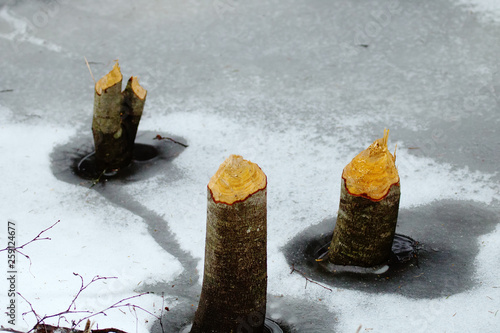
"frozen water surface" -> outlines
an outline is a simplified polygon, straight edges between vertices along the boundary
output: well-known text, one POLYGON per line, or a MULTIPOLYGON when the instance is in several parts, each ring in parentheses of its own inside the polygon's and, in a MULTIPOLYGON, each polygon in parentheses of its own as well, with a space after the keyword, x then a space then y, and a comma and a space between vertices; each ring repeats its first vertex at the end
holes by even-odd
MULTIPOLYGON (((500 323, 499 147, 499 99, 500 6, 492 0, 388 1, 234 1, 123 1, 111 4, 94 1, 0 1, 0 128, 2 228, 0 249, 6 245, 7 220, 16 221, 18 244, 26 243, 57 220, 61 221, 44 235, 52 239, 35 242, 23 249, 33 263, 19 255, 18 290, 41 316, 64 311, 79 290, 81 274, 87 284, 96 275, 118 278, 95 282, 78 297, 76 309, 97 312, 122 299, 147 291, 155 292, 130 301, 158 316, 163 313, 165 326, 170 332, 182 331, 192 320, 201 288, 205 235, 206 185, 222 161, 233 152, 259 164, 268 177, 268 316, 294 332, 355 332, 361 324, 361 332, 499 332, 500 323), (398 231, 422 243, 418 268, 414 263, 371 278, 355 275, 329 276, 312 266, 306 249, 333 230, 338 204, 341 169, 360 151, 383 134, 384 127, 391 130, 389 143, 397 146, 397 163, 401 178, 402 194, 398 231), (149 93, 138 135, 148 145, 157 133, 188 143, 187 148, 170 145, 163 157, 140 166, 123 180, 102 182, 90 188, 91 181, 71 175, 71 161, 89 149, 94 84, 83 59, 85 55, 96 78, 106 74, 118 58, 125 78, 136 74, 149 93), (292 263, 320 286, 308 281, 298 273, 290 274, 292 263)), ((100 327, 114 327, 131 332, 160 332, 159 324, 151 314, 124 308, 94 318, 100 327)), ((20 296, 16 329, 27 331, 36 323, 28 304, 20 296)), ((6 279, 0 279, 0 302, 6 307, 6 279)), ((66 320, 83 317, 77 313, 66 320)))

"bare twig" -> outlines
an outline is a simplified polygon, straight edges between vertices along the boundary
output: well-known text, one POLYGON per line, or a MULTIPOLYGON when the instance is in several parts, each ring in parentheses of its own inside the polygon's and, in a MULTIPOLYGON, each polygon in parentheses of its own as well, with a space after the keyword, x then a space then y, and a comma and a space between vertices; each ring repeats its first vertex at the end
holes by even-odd
MULTIPOLYGON (((66 309, 58 313, 50 315, 47 315, 43 317, 37 314, 30 302, 23 296, 18 292, 18 293, 30 306, 31 310, 27 312, 23 313, 23 316, 29 313, 33 313, 37 320, 37 325, 45 322, 45 320, 51 318, 58 317, 58 326, 61 319, 65 319, 64 314, 87 313, 92 313, 89 311, 82 311, 70 310, 74 306, 77 299, 83 291, 93 283, 100 280, 112 279, 116 279, 118 277, 105 277, 95 276, 90 282, 85 285, 84 282, 83 277, 77 273, 72 273, 76 276, 80 277, 81 281, 81 285, 79 290, 69 305, 66 309)), ((76 327, 79 323, 85 319, 89 318, 90 316, 79 321, 75 326, 74 324, 72 328, 76 327)))
POLYGON ((31 310, 27 312, 22 313, 23 319, 25 315, 32 312, 39 323, 42 318, 37 314, 32 305, 21 293, 17 292, 17 294, 27 302, 30 307, 31 310))
MULTIPOLYGON (((73 273, 73 275, 80 277, 81 281, 81 284, 80 289, 71 302, 66 311, 64 311, 59 314, 52 315, 46 318, 54 317, 68 313, 73 313, 75 312, 71 312, 71 309, 74 305, 76 309, 75 303, 80 294, 88 287, 93 283, 100 280, 115 279, 117 279, 117 277, 102 277, 98 275, 93 277, 91 281, 85 285, 84 286, 84 281, 83 277, 79 274, 77 273, 73 273)), ((73 326, 75 327, 83 320, 79 321, 77 325, 73 326)), ((89 311, 80 311, 83 312, 89 313, 89 311)))
POLYGON ((0 90, 0 93, 11 92, 15 91, 12 89, 3 89, 5 90, 0 90))
MULTIPOLYGON (((25 300, 30 307, 30 310, 22 314, 23 318, 26 314, 33 313, 37 321, 36 325, 31 330, 26 333, 28 333, 42 329, 47 332, 53 332, 45 329, 48 328, 50 329, 54 327, 46 324, 45 321, 50 318, 58 317, 58 322, 55 328, 59 328, 60 320, 64 319, 69 322, 64 315, 71 314, 85 313, 89 314, 77 321, 73 321, 69 330, 75 331, 80 323, 87 321, 91 318, 101 314, 107 316, 106 311, 113 309, 118 309, 126 307, 134 311, 138 309, 160 320, 160 325, 161 323, 161 318, 149 311, 139 306, 126 301, 143 296, 150 293, 146 292, 125 298, 120 300, 100 311, 93 313, 91 311, 83 310, 76 310, 76 300, 82 293, 85 290, 92 284, 100 280, 115 279, 118 277, 102 277, 98 275, 93 277, 91 281, 85 284, 82 276, 77 273, 73 273, 73 275, 77 276, 81 279, 81 284, 79 290, 72 300, 68 307, 64 310, 56 314, 41 316, 37 313, 31 303, 22 295, 18 292, 17 294, 25 300)), ((93 333, 104 333, 108 332, 127 333, 116 329, 98 329, 96 330, 92 330, 93 333)), ((163 331, 163 326, 161 325, 163 331)))
POLYGON ((299 273, 300 274, 306 279, 306 283, 305 288, 307 287, 307 283, 310 282, 318 285, 323 288, 332 292, 333 290, 311 279, 306 276, 306 274, 298 270, 294 267, 294 264, 292 264, 291 269, 292 269, 290 273, 291 274, 295 272, 299 273))
POLYGON ((88 188, 91 188, 98 184, 100 181, 101 177, 105 174, 106 170, 107 169, 104 169, 97 178, 92 180, 92 185, 88 188))
POLYGON ((22 249, 26 246, 36 241, 47 240, 51 240, 51 238, 49 237, 40 238, 41 235, 47 231, 51 229, 57 224, 61 221, 59 220, 49 227, 43 230, 35 237, 30 241, 20 246, 14 247, 15 248, 9 247, 2 249, 0 249, 0 252, 10 250, 16 251, 18 253, 22 255, 29 260, 30 264, 30 268, 32 264, 31 258, 27 255, 19 250, 22 249))
MULTIPOLYGON (((56 332, 67 333, 85 333, 85 331, 68 328, 63 328, 61 327, 44 324, 37 324, 37 326, 33 329, 37 329, 36 330, 35 332, 44 333, 52 333, 56 332)), ((92 329, 91 332, 94 333, 127 333, 127 332, 114 328, 107 328, 105 329, 92 329)), ((13 331, 15 332, 13 333, 25 333, 23 332, 13 331)))
POLYGON ((169 140, 184 147, 188 147, 188 145, 177 141, 169 137, 162 137, 162 136, 158 134, 154 139, 155 140, 169 140))
MULTIPOLYGON (((125 298, 102 310, 98 312, 92 314, 83 318, 78 321, 73 325, 74 327, 78 326, 81 322, 93 317, 101 314, 106 315, 106 313, 105 312, 111 309, 116 309, 124 307, 128 307, 134 309, 132 310, 139 309, 152 316, 158 319, 159 319, 159 317, 147 310, 137 305, 136 305, 129 303, 123 304, 119 304, 128 300, 143 296, 144 295, 149 294, 149 292, 145 292, 140 294, 125 298)), ((95 333, 95 330, 91 331, 95 333)))
POLYGON ((86 57, 84 56, 85 61, 88 68, 91 76, 94 82, 95 85, 96 81, 91 70, 89 63, 86 57))
POLYGON ((23 318, 25 317, 24 316, 32 312, 37 320, 37 321, 36 325, 30 330, 26 333, 29 333, 37 329, 37 326, 44 324, 44 321, 49 318, 58 317, 58 325, 59 327, 60 320, 64 318, 65 320, 64 314, 71 314, 86 313, 90 313, 90 311, 84 311, 68 310, 61 312, 57 314, 41 317, 34 309, 32 305, 21 293, 17 292, 17 294, 25 300, 29 305, 31 310, 26 312, 22 313, 23 318))
MULTIPOLYGON (((21 293, 16 292, 30 307, 29 311, 22 313, 23 319, 28 313, 33 313, 37 322, 35 326, 26 333, 34 332, 53 332, 56 328, 61 328, 59 325, 61 320, 64 319, 69 323, 65 316, 68 314, 81 314, 83 313, 90 314, 76 322, 72 321, 72 327, 67 330, 69 331, 85 332, 83 331, 77 331, 76 327, 82 322, 100 314, 106 315, 106 311, 113 309, 118 309, 123 307, 127 307, 134 311, 138 309, 160 320, 160 325, 162 328, 162 332, 164 332, 163 326, 161 320, 161 316, 159 317, 151 312, 137 305, 129 303, 123 303, 130 300, 150 293, 146 292, 140 294, 125 298, 100 311, 95 313, 85 310, 76 310, 76 301, 83 291, 87 289, 92 284, 100 280, 117 279, 117 277, 102 277, 98 275, 93 277, 91 281, 85 284, 82 276, 76 272, 72 275, 79 276, 81 283, 79 290, 72 300, 68 307, 64 310, 55 314, 42 316, 37 313, 32 305, 21 293), (45 324, 46 319, 58 317, 58 326, 53 326, 45 324)), ((0 252, 10 250, 19 253, 28 259, 31 267, 31 258, 19 250, 36 241, 45 240, 51 240, 51 237, 40 237, 61 221, 59 220, 42 231, 30 241, 20 246, 14 247, 8 247, 0 250, 0 252)), ((93 333, 106 333, 110 332, 123 333, 127 333, 117 329, 111 328, 109 329, 100 329, 92 330, 93 333)), ((16 330, 0 326, 2 330, 15 333, 25 333, 16 330)))

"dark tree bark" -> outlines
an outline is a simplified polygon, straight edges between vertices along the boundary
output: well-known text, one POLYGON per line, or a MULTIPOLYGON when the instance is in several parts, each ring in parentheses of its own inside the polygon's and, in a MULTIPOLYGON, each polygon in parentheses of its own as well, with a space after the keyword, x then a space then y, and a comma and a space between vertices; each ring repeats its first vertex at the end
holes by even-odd
POLYGON ((383 263, 390 258, 392 243, 394 238, 399 208, 400 190, 399 177, 395 162, 395 156, 388 151, 387 146, 389 131, 385 130, 383 138, 377 140, 359 154, 345 167, 342 175, 341 194, 338 215, 327 259, 333 264, 372 267, 383 263))
MULTIPOLYGON (((251 193, 247 193, 241 198, 236 194, 233 203, 230 197, 220 196, 210 184, 207 193, 207 224, 204 273, 202 290, 191 333, 228 332, 244 332, 263 333, 266 308, 267 276, 267 212, 266 203, 267 193, 265 176, 258 166, 258 172, 262 173, 264 182, 262 186, 251 189, 251 193)), ((241 189, 236 189, 235 193, 242 193, 248 188, 242 185, 241 189)), ((254 177, 250 176, 249 182, 253 181, 254 177)), ((230 184, 231 180, 222 181, 230 184)))
POLYGON ((121 92, 122 80, 122 76, 117 62, 111 71, 98 81, 95 86, 94 109, 92 128, 95 150, 95 156, 98 170, 105 170, 109 171, 123 168, 130 164, 132 160, 134 143, 140 118, 142 114, 146 96, 146 91, 137 83, 137 78, 133 77, 129 80, 127 87, 123 93, 121 92))
POLYGON ((344 179, 342 179, 340 204, 335 228, 329 252, 329 258, 330 262, 341 265, 350 265, 366 267, 372 267, 387 261, 390 257, 397 221, 399 205, 400 191, 400 184, 393 185, 386 197, 379 201, 374 201, 367 198, 350 194, 346 188, 344 179))
POLYGON ((123 94, 124 100, 121 115, 123 124, 127 137, 128 142, 127 146, 133 146, 136 138, 137 131, 145 103, 147 92, 139 85, 137 77, 131 77, 128 82, 123 94))

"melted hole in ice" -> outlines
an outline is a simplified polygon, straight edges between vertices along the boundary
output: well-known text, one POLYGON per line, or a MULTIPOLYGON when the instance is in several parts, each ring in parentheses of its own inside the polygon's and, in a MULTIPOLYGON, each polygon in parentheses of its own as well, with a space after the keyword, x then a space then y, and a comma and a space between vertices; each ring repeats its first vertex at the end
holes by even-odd
POLYGON ((155 146, 138 143, 136 143, 134 147, 134 151, 133 158, 134 162, 138 163, 145 162, 149 161, 158 156, 158 149, 154 147, 155 146))
MULTIPOLYGON (((284 333, 283 329, 275 322, 267 318, 265 319, 264 328, 264 333, 284 333)), ((179 332, 182 333, 187 333, 191 332, 192 324, 190 324, 186 326, 179 332)), ((247 331, 246 328, 245 331, 247 331)))
MULTIPOLYGON (((338 324, 338 315, 336 311, 329 309, 325 302, 320 302, 296 297, 268 294, 267 299, 265 328, 264 333, 271 333, 314 332, 324 332, 326 327, 332 332, 337 332, 336 328, 338 324)), ((196 309, 194 305, 199 299, 199 285, 195 288, 182 288, 181 292, 184 296, 175 295, 179 300, 178 304, 170 309, 169 313, 164 313, 162 317, 162 325, 158 319, 153 324, 150 330, 151 333, 176 332, 190 332, 196 309)), ((248 326, 243 326, 241 332, 251 332, 248 326)))
POLYGON ((264 332, 267 333, 283 333, 283 331, 279 325, 275 322, 267 318, 265 319, 265 323, 264 332))
POLYGON ((75 173, 84 179, 96 179, 104 177, 105 179, 121 175, 123 173, 127 173, 128 169, 133 168, 133 164, 142 163, 146 163, 152 160, 158 156, 158 149, 151 145, 135 143, 134 147, 132 164, 121 170, 107 170, 101 174, 96 167, 95 152, 92 152, 83 157, 76 165, 74 169, 75 173))
POLYGON ((176 172, 170 162, 187 148, 181 143, 177 143, 186 141, 182 138, 175 137, 175 140, 158 140, 157 136, 163 137, 156 132, 148 131, 138 133, 134 147, 133 161, 130 165, 118 171, 113 170, 108 172, 102 173, 97 170, 95 163, 95 159, 92 138, 86 137, 79 142, 72 140, 67 144, 56 147, 51 155, 52 171, 57 178, 66 182, 80 184, 82 179, 97 182, 114 180, 127 181, 134 181, 146 179, 159 173, 168 171, 171 178, 178 177, 179 172, 176 172), (165 167, 166 163, 170 167, 165 167))
POLYGON ((315 260, 327 251, 335 225, 335 218, 329 218, 304 230, 285 245, 283 251, 289 265, 301 270, 309 278, 331 287, 359 290, 363 292, 397 294, 414 298, 434 298, 450 296, 472 288, 478 283, 478 279, 474 277, 476 269, 474 262, 479 250, 478 237, 493 231, 500 220, 498 214, 486 205, 470 201, 443 200, 408 209, 400 209, 398 220, 397 232, 409 235, 413 238, 401 235, 396 236, 392 247, 393 255, 385 267, 378 267, 372 269, 329 265, 315 260))
POLYGON ((318 249, 314 254, 318 259, 319 265, 326 270, 332 273, 347 273, 370 274, 375 274, 377 275, 386 273, 392 265, 404 264, 414 260, 418 266, 418 251, 420 248, 419 242, 418 242, 407 236, 399 234, 395 234, 392 247, 391 257, 388 262, 373 267, 347 266, 334 264, 327 261, 328 250, 330 243, 329 241, 318 249))

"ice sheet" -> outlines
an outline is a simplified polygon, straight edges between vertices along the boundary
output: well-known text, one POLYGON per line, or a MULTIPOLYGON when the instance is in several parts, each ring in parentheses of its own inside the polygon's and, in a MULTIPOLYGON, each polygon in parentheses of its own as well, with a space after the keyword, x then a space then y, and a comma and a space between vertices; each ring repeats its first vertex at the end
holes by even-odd
MULTIPOLYGON (((390 128, 389 145, 396 146, 402 190, 401 209, 408 215, 424 216, 429 206, 435 213, 459 205, 482 208, 468 211, 471 221, 484 215, 492 225, 499 216, 499 179, 498 56, 500 49, 499 7, 494 1, 471 0, 429 2, 383 1, 293 1, 289 2, 185 1, 150 2, 125 0, 120 6, 93 1, 8 1, 0 4, 0 99, 1 209, 5 225, 9 219, 18 223, 18 242, 25 242, 58 220, 62 221, 46 233, 52 240, 37 241, 25 247, 33 265, 20 256, 19 290, 41 314, 55 313, 66 307, 79 288, 78 272, 88 282, 96 275, 119 278, 97 282, 78 298, 77 308, 97 311, 119 300, 146 291, 156 292, 133 301, 158 316, 163 303, 171 310, 165 314, 165 325, 172 331, 181 330, 192 318, 201 289, 206 217, 206 184, 223 160, 234 152, 258 164, 268 176, 268 316, 286 324, 295 332, 355 332, 361 324, 361 332, 398 332, 403 327, 412 332, 498 332, 500 314, 499 258, 500 239, 498 226, 478 232, 457 220, 452 230, 476 245, 466 248, 471 257, 469 281, 459 292, 448 295, 411 297, 395 293, 369 292, 346 285, 328 290, 305 280, 300 274, 292 273, 284 248, 290 241, 334 219, 338 206, 341 169, 359 152, 390 128), (61 145, 89 147, 94 84, 82 57, 86 56, 96 79, 107 72, 118 57, 125 78, 136 74, 149 93, 138 134, 163 133, 186 140, 189 146, 146 177, 88 187, 88 180, 69 182, 53 174, 54 155, 61 159, 61 145)), ((95 318, 100 328, 114 327, 133 332, 161 332, 152 315, 123 308, 95 318)), ((36 323, 32 315, 21 316, 30 306, 20 299, 17 328, 25 330, 36 323)), ((436 230, 418 230, 419 240, 425 243, 436 230)), ((437 286, 423 284, 423 295, 437 286)), ((0 248, 7 242, 2 230, 0 248)), ((0 290, 6 290, 5 279, 1 279, 0 290)), ((5 292, 1 292, 0 303, 6 303, 5 292)))

